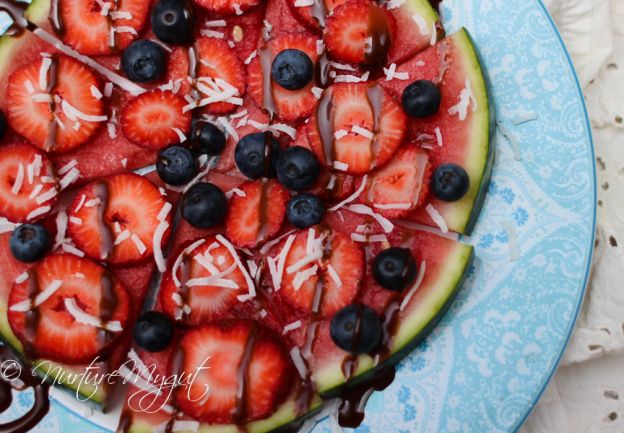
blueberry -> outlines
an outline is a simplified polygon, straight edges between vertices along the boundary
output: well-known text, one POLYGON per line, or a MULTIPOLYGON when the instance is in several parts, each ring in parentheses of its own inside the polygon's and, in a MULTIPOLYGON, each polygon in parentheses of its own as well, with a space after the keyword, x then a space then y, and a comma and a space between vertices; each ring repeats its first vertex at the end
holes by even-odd
POLYGON ((135 341, 138 346, 150 352, 159 352, 165 349, 169 345, 172 340, 174 332, 174 326, 170 318, 166 315, 162 313, 154 311, 149 311, 141 315, 136 322, 133 328, 133 336, 135 341))
POLYGON ((287 217, 290 223, 299 228, 303 229, 320 223, 323 217, 325 210, 323 203, 319 198, 313 195, 304 193, 293 197, 288 203, 287 212, 287 217))
POLYGON ((227 209, 227 200, 224 193, 216 186, 210 183, 205 183, 201 182, 192 186, 184 195, 181 202, 182 216, 188 223, 197 228, 210 228, 220 224, 224 221, 227 209))
POLYGON ((203 122, 202 121, 195 123, 192 133, 192 138, 193 148, 198 154, 217 155, 221 153, 226 144, 226 137, 222 130, 213 124, 208 122, 203 122))
POLYGON ((438 167, 434 173, 431 182, 431 188, 435 196, 444 201, 450 202, 454 202, 463 198, 468 191, 470 186, 470 180, 467 171, 460 166, 453 164, 445 164, 438 167))
POLYGON ((299 90, 307 86, 313 78, 314 74, 314 64, 308 55, 301 50, 293 49, 288 49, 279 53, 275 58, 272 64, 271 72, 273 80, 282 87, 288 90, 299 90))
POLYGON ((379 285, 389 290, 397 292, 402 292, 414 283, 417 275, 417 267, 410 250, 405 248, 393 247, 380 252, 374 259, 372 270, 373 276, 379 285))
POLYGON ((40 260, 47 254, 51 246, 51 236, 45 227, 39 224, 22 224, 15 229, 12 234, 10 240, 10 249, 14 257, 21 262, 30 263, 40 260))
POLYGON ((276 162, 280 153, 280 146, 271 133, 266 132, 264 133, 253 133, 242 138, 237 145, 235 151, 235 161, 238 168, 244 175, 251 179, 257 179, 261 177, 271 177, 275 175, 276 162))
POLYGON ((124 73, 130 80, 139 83, 145 83, 158 80, 163 77, 167 69, 167 61, 165 52, 163 48, 155 42, 147 40, 137 40, 130 44, 127 49, 123 52, 121 65, 124 73))
POLYGON ((3 140, 7 132, 8 128, 8 122, 5 114, 1 109, 0 111, 0 141, 3 140))
POLYGON ((186 44, 192 42, 193 34, 193 23, 194 19, 192 7, 185 0, 160 0, 155 5, 152 11, 151 17, 152 29, 156 36, 162 41, 169 44, 186 44))
POLYGON ((364 354, 372 352, 380 343, 382 336, 382 327, 381 320, 374 310, 364 305, 358 304, 352 304, 339 311, 332 319, 330 325, 330 335, 336 346, 352 354, 364 354))
POLYGON ((160 152, 158 158, 156 166, 160 178, 166 183, 173 186, 181 186, 190 182, 198 174, 199 170, 198 163, 193 154, 188 148, 179 145, 175 145, 167 148, 160 152))
POLYGON ((277 162, 277 175, 280 183, 288 189, 296 191, 301 191, 312 187, 318 179, 320 171, 320 163, 312 151, 303 147, 295 146, 286 149, 282 151, 277 162))
POLYGON ((402 95, 402 103, 405 113, 414 118, 423 118, 431 116, 437 113, 439 109, 441 101, 441 95, 438 87, 430 81, 426 80, 418 80, 407 86, 402 95))

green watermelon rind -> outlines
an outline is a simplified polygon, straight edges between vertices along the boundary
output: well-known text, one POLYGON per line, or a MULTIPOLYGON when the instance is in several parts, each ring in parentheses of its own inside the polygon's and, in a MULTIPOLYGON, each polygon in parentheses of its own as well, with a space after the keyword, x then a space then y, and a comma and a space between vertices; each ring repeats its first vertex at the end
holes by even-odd
POLYGON ((464 27, 456 33, 447 37, 453 40, 456 47, 462 54, 466 78, 470 81, 473 94, 477 102, 478 106, 470 127, 470 152, 465 159, 465 166, 471 177, 471 185, 469 193, 461 200, 453 204, 452 209, 445 212, 444 217, 450 229, 463 234, 470 235, 474 229, 478 220, 488 191, 491 178, 494 160, 494 133, 495 123, 493 106, 489 89, 489 80, 484 69, 477 49, 468 31, 464 27))
POLYGON ((359 356, 358 361, 358 367, 352 379, 346 384, 341 365, 332 365, 325 369, 321 370, 315 374, 317 390, 323 397, 328 398, 336 396, 344 385, 349 387, 356 386, 373 378, 383 369, 397 364, 414 350, 428 335, 444 316, 454 301, 466 278, 469 270, 474 260, 474 248, 469 245, 458 243, 447 259, 447 265, 441 273, 440 277, 426 298, 419 300, 418 304, 411 307, 408 315, 402 319, 393 339, 390 357, 379 365, 375 366, 372 358, 367 355, 359 356))
MULTIPOLYGON (((319 413, 322 408, 322 400, 317 397, 312 400, 309 410, 303 415, 296 414, 296 403, 293 397, 280 406, 276 412, 271 417, 261 420, 249 423, 245 427, 245 432, 250 433, 271 433, 290 432, 292 425, 301 423, 319 413)), ((154 433, 157 427, 146 420, 140 418, 140 414, 136 414, 131 425, 127 433, 154 433)), ((201 423, 196 433, 236 433, 240 432, 240 428, 235 425, 212 425, 201 423)))

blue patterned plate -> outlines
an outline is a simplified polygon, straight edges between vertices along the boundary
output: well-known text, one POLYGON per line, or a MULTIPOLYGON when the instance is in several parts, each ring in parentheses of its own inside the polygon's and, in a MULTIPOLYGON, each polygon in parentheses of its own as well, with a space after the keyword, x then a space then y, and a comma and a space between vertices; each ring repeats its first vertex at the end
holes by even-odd
MULTIPOLYGON (((499 126, 494 178, 479 225, 473 236, 464 240, 476 246, 477 260, 469 279, 450 312, 427 340, 399 367, 396 381, 384 392, 374 394, 368 405, 364 424, 355 431, 359 433, 513 432, 518 429, 544 389, 560 358, 575 322, 588 276, 593 244, 595 217, 595 172, 590 130, 582 95, 571 62, 555 27, 540 0, 446 0, 442 7, 443 19, 449 32, 466 25, 475 39, 492 81, 499 126)), ((114 415, 106 418, 90 414, 71 401, 56 398, 50 413, 37 428, 35 432, 102 432, 103 426, 114 430, 114 415)), ((24 393, 1 419, 13 418, 30 406, 32 396, 24 393)), ((325 419, 313 432, 318 433, 330 432, 329 422, 325 419)))

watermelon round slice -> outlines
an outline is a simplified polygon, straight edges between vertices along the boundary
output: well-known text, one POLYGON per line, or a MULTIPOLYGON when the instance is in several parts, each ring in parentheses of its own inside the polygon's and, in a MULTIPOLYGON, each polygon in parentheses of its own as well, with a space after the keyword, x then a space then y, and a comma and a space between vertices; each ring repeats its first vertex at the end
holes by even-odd
MULTIPOLYGON (((217 287, 228 301, 214 314, 206 314, 178 328, 170 349, 154 354, 131 350, 129 357, 142 362, 166 377, 171 373, 179 337, 211 322, 219 327, 223 320, 255 322, 271 331, 290 356, 284 357, 281 372, 294 372, 295 381, 263 415, 267 418, 228 416, 217 419, 221 422, 240 421, 239 425, 204 424, 193 417, 166 392, 149 406, 137 406, 145 378, 134 381, 129 390, 119 431, 134 433, 178 431, 273 433, 298 430, 304 421, 319 411, 325 399, 373 385, 421 342, 444 315, 465 280, 473 260, 473 248, 458 242, 455 235, 440 236, 432 227, 444 225, 451 231, 469 234, 476 222, 489 182, 492 159, 490 106, 484 74, 470 36, 464 29, 446 39, 438 14, 428 0, 396 0, 378 3, 392 14, 400 29, 388 54, 384 77, 381 70, 368 71, 373 92, 365 92, 376 120, 375 92, 380 91, 399 106, 404 88, 419 78, 434 81, 441 88, 442 102, 439 114, 424 120, 411 119, 399 129, 405 136, 389 152, 386 168, 411 148, 424 168, 412 177, 423 180, 411 208, 392 208, 405 202, 400 180, 405 170, 382 172, 398 192, 384 203, 363 199, 382 166, 357 179, 340 172, 341 164, 328 166, 315 188, 327 207, 324 221, 312 230, 297 231, 287 222, 276 228, 275 241, 249 249, 237 248, 227 238, 205 271, 193 276, 210 278, 211 268, 232 267, 225 250, 234 261, 242 293, 217 287), (373 309, 383 322, 383 343, 367 355, 350 355, 335 344, 330 335, 330 323, 335 311, 321 312, 326 299, 336 299, 336 309, 359 302, 373 309), (392 246, 410 248, 418 266, 417 282, 400 294, 377 286, 371 271, 375 255, 392 246), (430 169, 445 163, 456 163, 467 170, 472 187, 462 200, 449 204, 436 199, 427 187, 430 169), (299 237, 298 249, 305 248, 304 263, 288 261, 287 252, 281 265, 279 256, 291 237, 299 237), (291 299, 287 299, 287 287, 276 287, 276 274, 282 268, 292 281, 291 299), (344 238, 358 254, 329 254, 340 250, 336 240, 344 238), (316 263, 323 279, 300 275, 300 270, 310 270, 316 263), (316 297, 317 285, 332 291, 330 298, 316 297), (291 302, 306 293, 314 295, 311 302, 291 302), (331 241, 315 248, 316 238, 325 235, 331 241), (357 275, 348 279, 347 270, 358 267, 357 275), (433 220, 432 209, 440 214, 433 220), (406 212, 383 212, 394 209, 406 212), (385 218, 407 218, 397 221, 385 218), (309 257, 320 252, 320 258, 309 257)), ((221 33, 242 63, 252 64, 265 40, 280 40, 287 32, 305 36, 312 57, 327 61, 317 29, 292 9, 310 7, 310 1, 266 0, 257 9, 226 18, 195 8, 198 34, 212 38, 221 33)), ((305 145, 311 118, 288 122, 270 118, 247 92, 237 111, 212 120, 228 130, 228 142, 215 168, 201 180, 214 183, 230 197, 247 196, 241 185, 246 180, 235 168, 233 154, 240 137, 265 129, 280 131, 280 145, 305 145)), ((152 163, 156 155, 126 140, 120 127, 114 133, 103 123, 90 140, 71 152, 51 156, 57 168, 77 166, 84 181, 130 170, 152 163)), ((56 49, 28 30, 19 37, 0 38, 0 96, 4 96, 8 76, 17 68, 40 59, 41 53, 56 53, 56 49)), ((0 338, 20 349, 7 319, 8 289, 26 268, 10 258, 7 233, 0 235, 0 261, 8 271, 0 279, 0 338)), ((129 319, 134 321, 147 293, 155 265, 151 262, 138 266, 110 266, 112 274, 130 289, 135 310, 129 319)), ((183 221, 175 226, 167 249, 173 252, 199 238, 212 238, 224 232, 222 226, 200 230, 183 221)), ((53 0, 33 0, 26 14, 29 20, 52 34, 48 18, 53 0)), ((177 62, 176 54, 186 54, 186 48, 177 48, 171 56, 167 79, 186 81, 190 68, 190 57, 177 62)), ((122 109, 129 94, 115 86, 112 98, 106 98, 106 115, 122 109)), ((45 373, 82 372, 84 367, 33 361, 45 373)), ((129 334, 110 355, 109 368, 122 364, 131 341, 129 334)), ((83 388, 76 390, 97 403, 107 403, 112 388, 95 389, 83 388)), ((340 131, 365 137, 374 132, 352 119, 340 131)), ((330 61, 330 67, 346 81, 355 79, 351 66, 330 61)), ((157 311, 167 311, 163 298, 168 278, 148 307, 157 311)), ((118 69, 119 56, 92 58, 110 71, 118 69)), ((161 188, 160 192, 173 205, 179 197, 176 190, 161 188)), ((92 64, 102 85, 112 80, 107 72, 92 64)), ((312 87, 313 100, 310 104, 321 104, 324 89, 312 87)), ((202 302, 187 306, 198 311, 215 299, 211 295, 202 302)), ((253 354, 254 338, 237 348, 253 354)), ((251 398, 269 401, 271 392, 256 392, 251 398)), ((56 235, 54 216, 41 221, 56 235)), ((137 37, 155 39, 152 29, 144 28, 137 37)), ((63 191, 61 199, 71 198, 72 191, 63 191)), ((0 98, 0 109, 6 110, 6 98, 0 98)), ((356 113, 363 103, 357 101, 352 108, 356 113)), ((275 198, 268 197, 268 206, 275 205, 275 198)), ((326 86, 321 81, 308 86, 326 86)))
MULTIPOLYGON (((397 68, 397 73, 409 73, 409 80, 380 80, 380 84, 393 93, 396 98, 400 98, 405 88, 412 82, 422 79, 439 82, 442 96, 441 106, 437 114, 429 118, 411 120, 409 140, 430 149, 430 158, 433 169, 443 163, 455 163, 467 170, 470 180, 470 190, 460 201, 451 203, 441 201, 430 195, 430 203, 441 215, 450 231, 470 234, 478 218, 489 183, 493 159, 492 130, 493 124, 487 85, 476 49, 467 30, 463 29, 440 41, 434 46, 419 54, 397 68)), ((414 212, 409 219, 432 226, 438 226, 424 208, 414 212)))

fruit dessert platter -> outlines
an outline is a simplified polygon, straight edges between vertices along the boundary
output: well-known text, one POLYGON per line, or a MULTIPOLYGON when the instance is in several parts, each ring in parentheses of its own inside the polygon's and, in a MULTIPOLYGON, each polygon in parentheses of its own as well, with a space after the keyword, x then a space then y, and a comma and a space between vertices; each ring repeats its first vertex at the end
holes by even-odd
MULTIPOLYGON (((0 14, 11 22, 0 42, 0 268, 0 333, 5 343, 0 357, 25 364, 44 379, 21 381, 36 389, 37 403, 24 418, 2 426, 7 431, 27 431, 45 415, 49 381, 106 410, 123 403, 119 432, 255 432, 310 430, 317 414, 330 412, 336 424, 355 427, 362 421, 367 397, 392 383, 396 364, 416 347, 444 315, 463 283, 473 259, 473 248, 459 241, 459 234, 469 234, 477 222, 489 181, 492 162, 490 103, 477 52, 466 29, 446 35, 435 8, 428 0, 194 0, 34 0, 31 4, 0 0, 0 14)), ((12 382, 0 382, 0 407, 9 407, 12 382)))

